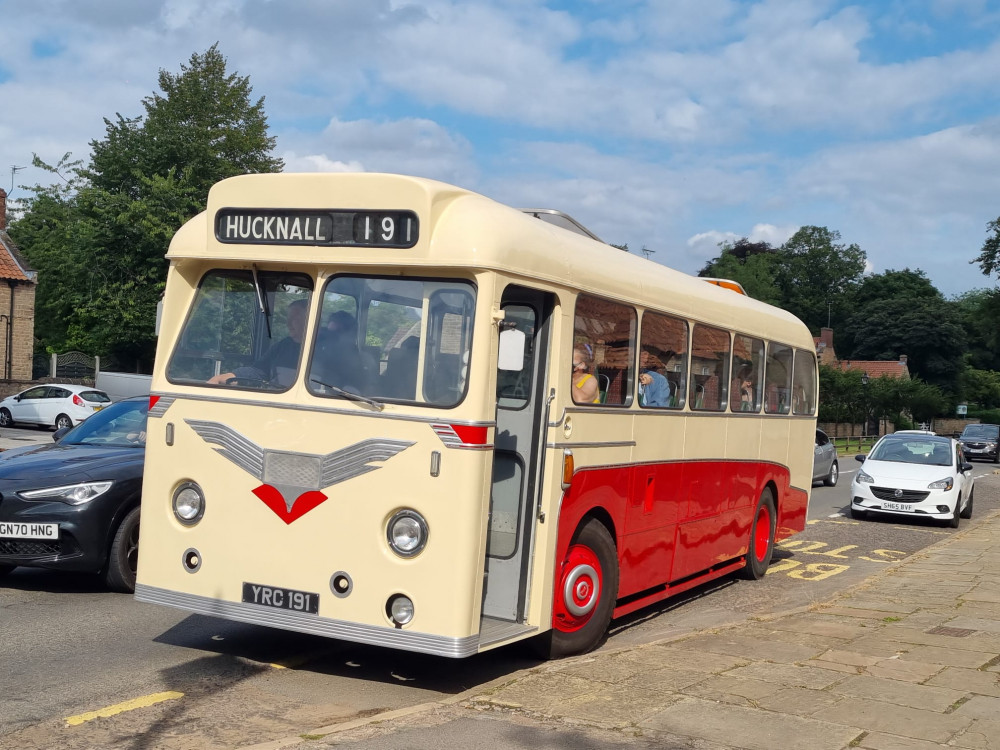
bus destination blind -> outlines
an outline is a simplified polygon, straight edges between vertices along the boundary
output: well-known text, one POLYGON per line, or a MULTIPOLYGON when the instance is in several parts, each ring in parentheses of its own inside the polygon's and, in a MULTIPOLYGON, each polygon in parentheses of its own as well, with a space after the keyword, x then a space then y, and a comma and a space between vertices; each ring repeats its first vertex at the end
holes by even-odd
POLYGON ((411 211, 294 210, 222 208, 216 213, 215 235, 218 242, 230 244, 289 245, 408 248, 415 245, 419 236, 417 215, 411 211))

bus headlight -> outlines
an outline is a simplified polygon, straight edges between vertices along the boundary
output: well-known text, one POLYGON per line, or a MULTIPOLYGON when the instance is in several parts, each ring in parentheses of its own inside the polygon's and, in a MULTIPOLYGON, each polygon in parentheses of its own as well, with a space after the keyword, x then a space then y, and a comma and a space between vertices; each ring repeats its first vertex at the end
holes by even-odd
POLYGON ((390 547, 398 555, 402 557, 411 557, 419 553, 426 545, 428 534, 428 528, 425 519, 416 511, 405 509, 396 512, 390 519, 387 526, 387 539, 390 547))
POLYGON ((198 523, 204 515, 205 507, 205 500, 201 488, 193 482, 186 482, 177 487, 174 493, 172 501, 172 508, 175 516, 181 524, 188 526, 198 523))
POLYGON ((392 596, 387 605, 387 613, 392 621, 398 628, 406 625, 413 620, 414 612, 414 606, 412 600, 408 597, 400 594, 392 596))

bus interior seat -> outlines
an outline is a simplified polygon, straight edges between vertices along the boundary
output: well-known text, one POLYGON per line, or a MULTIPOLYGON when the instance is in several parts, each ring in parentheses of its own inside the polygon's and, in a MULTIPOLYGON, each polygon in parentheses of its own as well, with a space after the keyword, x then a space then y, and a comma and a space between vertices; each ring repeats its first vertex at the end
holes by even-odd
POLYGON ((607 402, 608 394, 610 388, 611 380, 609 376, 603 373, 599 373, 597 377, 599 386, 599 402, 603 404, 607 402))
POLYGON ((411 336, 401 342, 398 348, 391 349, 388 353, 385 371, 381 376, 383 394, 389 397, 411 400, 415 398, 416 379, 420 340, 417 336, 411 336))
POLYGON ((452 402, 458 394, 458 385, 460 381, 460 359, 458 354, 439 354, 433 364, 425 374, 424 391, 428 399, 437 402, 452 402))
POLYGON ((368 374, 371 381, 381 374, 381 349, 377 346, 370 346, 366 345, 359 348, 363 366, 368 374))

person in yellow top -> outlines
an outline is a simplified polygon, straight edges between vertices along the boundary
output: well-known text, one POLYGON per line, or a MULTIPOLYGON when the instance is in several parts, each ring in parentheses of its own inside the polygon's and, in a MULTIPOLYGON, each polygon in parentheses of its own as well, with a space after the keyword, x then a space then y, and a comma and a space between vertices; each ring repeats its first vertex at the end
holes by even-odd
POLYGON ((600 403, 599 387, 597 378, 589 372, 591 360, 591 356, 586 346, 582 344, 574 346, 573 357, 573 369, 571 375, 571 390, 574 403, 600 403))

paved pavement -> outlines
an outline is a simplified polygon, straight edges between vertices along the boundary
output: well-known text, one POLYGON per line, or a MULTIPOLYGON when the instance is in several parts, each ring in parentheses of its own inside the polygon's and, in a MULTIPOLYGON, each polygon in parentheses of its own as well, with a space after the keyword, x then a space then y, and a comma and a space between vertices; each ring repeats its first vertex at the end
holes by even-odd
MULTIPOLYGON (((394 750, 492 747, 501 750, 585 750, 602 748, 801 749, 927 750, 934 747, 1000 749, 1000 515, 996 510, 973 527, 966 521, 956 533, 892 566, 830 602, 729 627, 703 630, 655 643, 550 662, 510 675, 447 700, 328 727, 304 728, 300 735, 253 746, 252 750, 343 746, 355 750, 394 750)), ((1000 496, 1000 475, 977 479, 977 496, 1000 496)))

